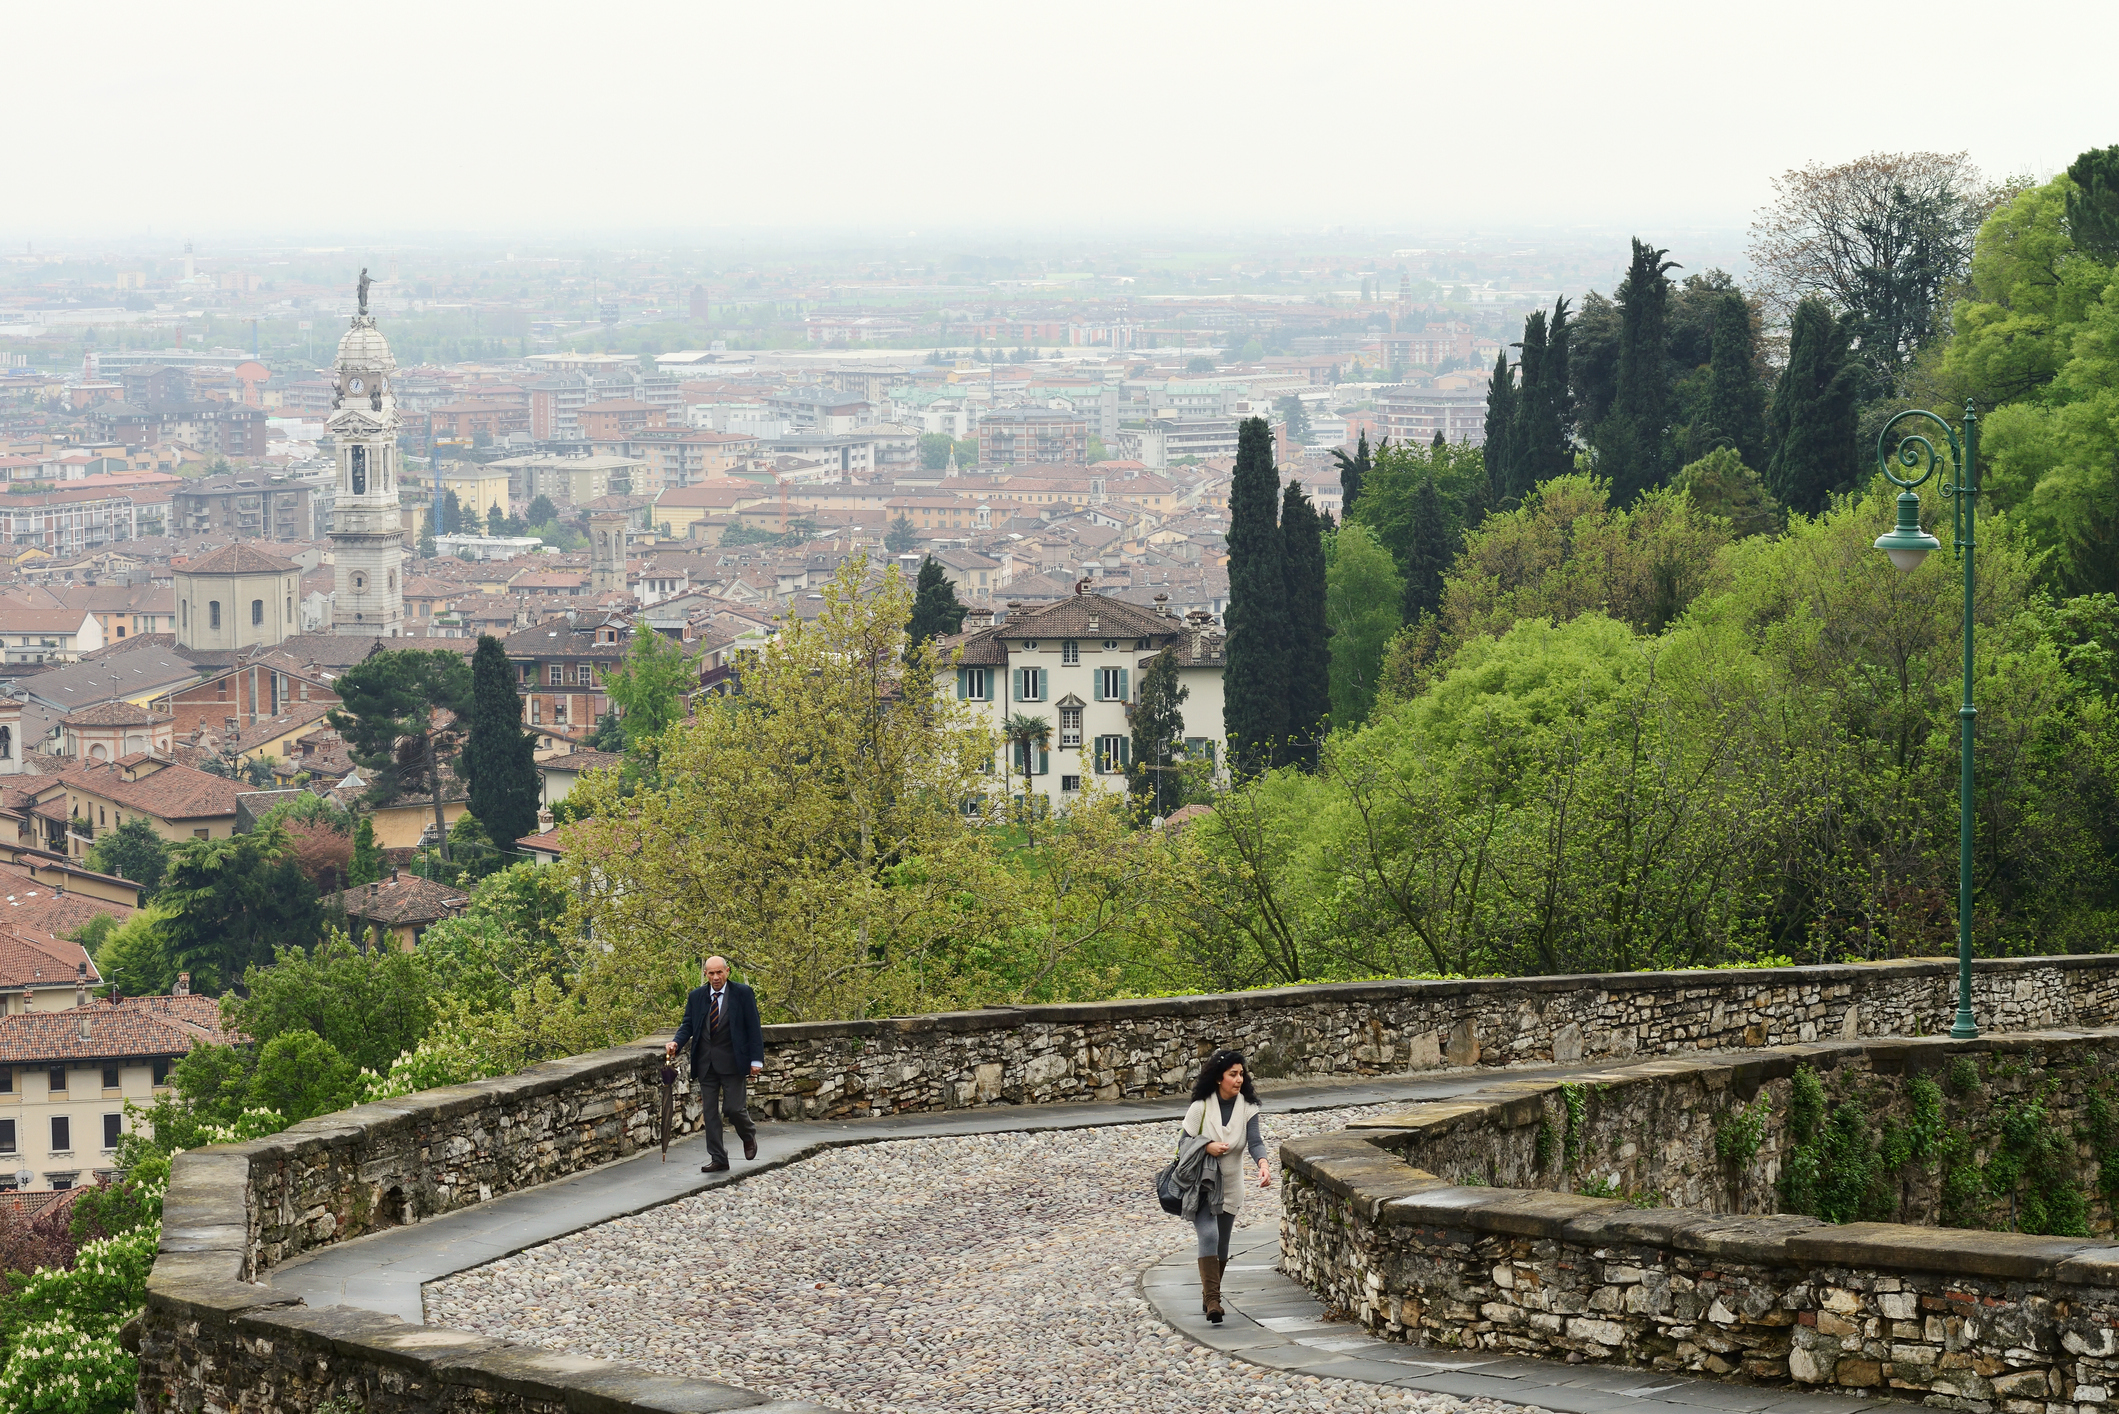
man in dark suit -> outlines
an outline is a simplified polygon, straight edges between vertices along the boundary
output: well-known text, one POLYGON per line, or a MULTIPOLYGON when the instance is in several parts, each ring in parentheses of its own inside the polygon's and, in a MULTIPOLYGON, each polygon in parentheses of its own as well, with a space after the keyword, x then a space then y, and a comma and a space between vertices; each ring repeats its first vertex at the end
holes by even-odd
POLYGON ((742 1139, 746 1161, 757 1157, 756 1129, 747 1112, 746 1080, 763 1069, 762 1029, 754 993, 748 986, 730 981, 728 960, 716 955, 707 959, 702 970, 706 982, 688 995, 683 1021, 666 1050, 671 1058, 689 1041, 691 1073, 703 1090, 705 1131, 711 1161, 701 1169, 708 1173, 729 1171, 730 1163, 723 1141, 722 1116, 724 1112, 742 1139))

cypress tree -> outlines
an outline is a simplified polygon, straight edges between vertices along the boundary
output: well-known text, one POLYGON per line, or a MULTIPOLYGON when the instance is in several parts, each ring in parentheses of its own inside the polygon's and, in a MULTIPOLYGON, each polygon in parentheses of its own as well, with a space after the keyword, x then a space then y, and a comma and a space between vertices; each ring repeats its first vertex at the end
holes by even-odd
POLYGON ((1404 619, 1409 624, 1439 611, 1444 579, 1451 558, 1448 531, 1441 499, 1431 471, 1422 481, 1415 495, 1405 580, 1404 619))
POLYGON ((1280 524, 1289 634, 1286 658, 1289 744, 1286 761, 1314 770, 1318 740, 1329 731, 1330 685, 1327 609, 1327 572, 1320 517, 1298 481, 1290 481, 1283 495, 1280 524))
POLYGON ((1270 767, 1288 733, 1288 687, 1286 657, 1289 629, 1281 540, 1277 521, 1278 499, 1270 426, 1260 417, 1240 423, 1238 452, 1230 488, 1229 591, 1224 688, 1224 723, 1231 742, 1232 766, 1240 776, 1253 776, 1270 767))
POLYGON ((1356 453, 1350 459, 1342 449, 1334 448, 1331 453, 1340 471, 1342 488, 1341 505, 1342 517, 1351 517, 1364 480, 1373 465, 1365 427, 1360 434, 1356 453))
POLYGON ((1438 451, 1445 446, 1445 439, 1442 431, 1438 428, 1431 440, 1430 447, 1431 451, 1438 451))
POLYGON ((907 635, 915 643, 960 631, 967 608, 957 600, 953 582, 946 577, 942 566, 931 555, 923 559, 917 580, 907 635))
POLYGON ((1129 772, 1132 793, 1151 816, 1166 816, 1182 804, 1184 722, 1180 708, 1190 692, 1182 683, 1176 652, 1166 646, 1144 671, 1132 715, 1132 761, 1129 772))
POLYGON ((2119 262, 2119 145, 2085 151, 2066 170, 2074 185, 2064 198, 2068 231, 2078 249, 2103 263, 2119 262))
POLYGON ((1709 404, 1709 423, 1713 434, 1735 448, 1746 465, 1756 468, 1764 464, 1764 395, 1756 373, 1754 336, 1750 308, 1742 293, 1731 290, 1720 298, 1715 312, 1711 346, 1709 404))
POLYGON ((1520 385, 1515 398, 1515 416, 1509 439, 1505 491, 1507 496, 1520 500, 1537 483, 1535 441, 1537 434, 1538 407, 1544 380, 1544 365, 1547 341, 1544 311, 1534 311, 1525 320, 1519 360, 1520 385))
POLYGON ((1666 272, 1679 266, 1662 258, 1668 252, 1633 239, 1630 269, 1619 288, 1620 332, 1613 404, 1597 439, 1612 481, 1614 502, 1626 506, 1643 491, 1663 484, 1668 478, 1666 437, 1672 389, 1667 324, 1670 283, 1666 272))
POLYGON ((356 828, 353 849, 346 876, 349 886, 379 881, 383 855, 376 842, 372 815, 362 815, 356 828))
POLYGON ((459 764, 469 781, 469 810, 482 823, 495 846, 510 853, 515 840, 535 832, 541 783, 534 757, 534 737, 521 727, 522 707, 515 686, 516 675, 498 638, 482 634, 472 661, 472 697, 468 738, 459 764))
POLYGON ((1484 429, 1484 454, 1490 502, 1497 505, 1506 497, 1508 489, 1508 465, 1514 417, 1515 393, 1513 375, 1505 349, 1497 355, 1495 367, 1489 382, 1484 429))
POLYGON ((1765 474, 1769 491, 1791 510, 1813 515, 1824 509, 1832 493, 1849 487, 1857 474, 1856 424, 1863 369, 1850 355, 1847 331, 1821 299, 1812 296, 1799 304, 1792 320, 1788 361, 1773 395, 1768 428, 1774 449, 1765 474))
POLYGON ((1526 318, 1522 385, 1517 395, 1517 416, 1508 451, 1511 458, 1511 493, 1519 500, 1540 482, 1571 471, 1573 459, 1567 429, 1570 395, 1568 385, 1568 312, 1564 298, 1557 301, 1549 321, 1541 310, 1526 318))

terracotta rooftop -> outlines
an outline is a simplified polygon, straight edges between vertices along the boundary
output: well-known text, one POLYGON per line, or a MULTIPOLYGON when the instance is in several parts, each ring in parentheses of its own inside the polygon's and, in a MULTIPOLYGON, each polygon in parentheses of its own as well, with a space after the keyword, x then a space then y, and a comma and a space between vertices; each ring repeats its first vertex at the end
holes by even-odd
POLYGON ((432 922, 455 915, 468 901, 468 894, 407 873, 374 883, 359 885, 328 897, 325 901, 343 910, 348 917, 391 926, 432 922))
POLYGON ((239 782, 172 762, 142 774, 139 768, 155 759, 143 754, 133 754, 108 763, 86 762, 54 779, 53 785, 94 793, 127 808, 165 820, 199 819, 235 815, 235 796, 243 787, 239 782))
POLYGON ((112 999, 52 1012, 26 1012, 0 1017, 0 1064, 35 1065, 63 1062, 185 1056, 197 1040, 219 1045, 242 1038, 221 1028, 218 1003, 209 997, 186 995, 112 999))
POLYGON ((187 574, 228 574, 284 572, 297 570, 298 566, 279 557, 258 550, 246 542, 237 542, 176 567, 176 572, 187 574))
POLYGON ((123 700, 112 700, 74 711, 62 719, 62 725, 77 727, 88 726, 138 726, 151 725, 161 720, 145 708, 123 700))

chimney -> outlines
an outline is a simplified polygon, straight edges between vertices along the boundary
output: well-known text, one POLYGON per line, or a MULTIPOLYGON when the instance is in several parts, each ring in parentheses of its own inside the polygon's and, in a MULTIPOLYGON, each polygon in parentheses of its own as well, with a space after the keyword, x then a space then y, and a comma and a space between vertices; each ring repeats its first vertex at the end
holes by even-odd
POLYGON ((550 832, 555 826, 556 822, 554 814, 548 806, 541 806, 537 814, 537 821, 540 833, 550 832))
POLYGON ((172 996, 184 996, 190 994, 190 974, 186 972, 180 972, 177 977, 172 989, 172 996))
POLYGON ((85 1041, 91 1040, 91 1019, 85 1015, 80 1018, 79 1024, 80 1030, 80 1040, 85 1041))
POLYGON ((75 1006, 80 1007, 86 1006, 88 1001, 86 982, 87 964, 85 960, 77 963, 76 994, 75 1006))
POLYGON ((398 868, 393 866, 389 882, 394 885, 398 882, 399 874, 398 868))

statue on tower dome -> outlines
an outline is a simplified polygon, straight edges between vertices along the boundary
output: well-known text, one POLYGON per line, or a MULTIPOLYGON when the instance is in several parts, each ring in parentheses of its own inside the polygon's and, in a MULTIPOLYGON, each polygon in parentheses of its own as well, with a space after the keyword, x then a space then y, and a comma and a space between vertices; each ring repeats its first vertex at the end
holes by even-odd
POLYGON ((366 316, 369 312, 368 304, 371 281, 366 267, 362 267, 360 273, 358 281, 358 314, 366 316))

